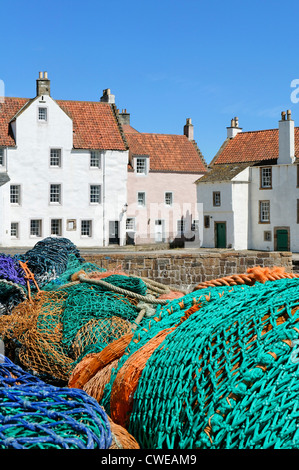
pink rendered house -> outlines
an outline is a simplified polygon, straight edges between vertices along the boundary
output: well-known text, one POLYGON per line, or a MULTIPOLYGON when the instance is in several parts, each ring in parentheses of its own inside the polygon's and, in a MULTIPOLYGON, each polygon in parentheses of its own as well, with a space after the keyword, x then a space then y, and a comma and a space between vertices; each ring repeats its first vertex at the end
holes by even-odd
POLYGON ((127 201, 126 222, 127 244, 169 243, 174 246, 182 246, 187 241, 200 241, 202 211, 197 202, 196 186, 195 181, 207 172, 207 166, 203 156, 193 138, 193 127, 191 119, 187 119, 183 135, 142 133, 131 127, 130 122, 130 115, 124 110, 119 116, 129 149, 129 156, 127 190, 127 201))

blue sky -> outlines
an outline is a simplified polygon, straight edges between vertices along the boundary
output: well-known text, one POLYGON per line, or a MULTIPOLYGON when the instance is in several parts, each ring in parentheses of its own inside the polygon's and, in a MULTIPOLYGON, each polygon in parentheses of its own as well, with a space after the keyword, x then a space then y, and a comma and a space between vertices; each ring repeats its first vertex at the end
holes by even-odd
POLYGON ((100 99, 103 90, 109 87, 116 98, 116 105, 120 110, 126 108, 131 115, 131 125, 142 132, 151 132, 181 134, 187 118, 191 117, 194 127, 194 136, 208 163, 212 160, 226 136, 226 128, 235 115, 244 131, 278 127, 281 111, 291 109, 295 125, 299 125, 299 103, 292 103, 291 95, 299 86, 291 89, 291 82, 299 78, 298 3, 291 0, 285 3, 275 0, 251 1, 151 0, 112 0, 108 1, 96 0, 52 0, 48 2, 15 0, 0 3, 1 35, 0 55, 1 59, 0 80, 4 80, 6 96, 35 97, 35 82, 39 71, 47 71, 51 82, 51 94, 54 99, 66 99, 96 101, 100 99))

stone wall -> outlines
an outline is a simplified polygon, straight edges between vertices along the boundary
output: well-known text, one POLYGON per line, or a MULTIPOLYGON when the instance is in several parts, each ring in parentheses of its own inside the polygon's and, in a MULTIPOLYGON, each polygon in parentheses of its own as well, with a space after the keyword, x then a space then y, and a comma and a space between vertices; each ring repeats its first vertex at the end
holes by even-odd
POLYGON ((246 251, 234 252, 230 251, 202 253, 164 253, 161 251, 158 253, 139 253, 105 254, 83 255, 84 259, 108 270, 122 270, 129 274, 133 274, 142 277, 147 277, 163 284, 169 285, 187 290, 191 290, 197 283, 234 274, 241 274, 246 273, 248 268, 259 266, 272 268, 274 266, 281 266, 285 268, 286 272, 292 272, 292 254, 288 252, 259 252, 251 251, 246 251))

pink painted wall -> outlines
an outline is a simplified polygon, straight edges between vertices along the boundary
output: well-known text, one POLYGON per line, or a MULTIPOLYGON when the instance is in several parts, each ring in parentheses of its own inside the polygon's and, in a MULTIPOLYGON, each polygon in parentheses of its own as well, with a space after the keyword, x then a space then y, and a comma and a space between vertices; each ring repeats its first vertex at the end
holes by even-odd
POLYGON ((191 220, 198 220, 198 212, 196 188, 195 181, 202 175, 198 174, 158 173, 150 173, 147 175, 137 175, 133 172, 128 172, 128 180, 127 184, 128 190, 127 200, 128 206, 126 218, 135 217, 135 244, 150 243, 154 243, 158 236, 156 232, 161 229, 156 226, 155 221, 158 219, 163 220, 163 241, 168 242, 175 238, 178 234, 177 229, 177 221, 183 216, 186 222, 186 229, 191 229, 191 220), (145 192, 145 207, 138 206, 137 201, 137 196, 138 192, 145 192), (165 204, 165 192, 172 192, 173 196, 173 205, 170 207, 165 204))

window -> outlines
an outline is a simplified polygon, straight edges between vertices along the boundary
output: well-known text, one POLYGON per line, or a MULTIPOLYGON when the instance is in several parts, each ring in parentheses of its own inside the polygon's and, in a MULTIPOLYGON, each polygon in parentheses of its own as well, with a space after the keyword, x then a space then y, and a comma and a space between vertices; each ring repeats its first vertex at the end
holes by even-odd
POLYGON ((259 201, 259 219, 260 223, 270 223, 270 201, 259 201))
POLYGON ((90 185, 90 203, 94 203, 99 204, 101 203, 101 186, 99 185, 90 185))
POLYGON ((145 206, 145 192, 138 192, 137 200, 138 204, 138 206, 145 206))
POLYGON ((272 239, 272 235, 271 231, 264 231, 264 241, 271 241, 272 239))
POLYGON ((50 166, 53 167, 60 167, 61 165, 61 149, 51 149, 50 152, 50 166))
POLYGON ((146 159, 147 158, 140 157, 136 158, 136 172, 139 174, 146 174, 147 170, 146 159))
POLYGON ((211 216, 207 215, 205 216, 204 217, 204 227, 206 228, 210 228, 210 217, 211 216))
POLYGON ((61 185, 59 184, 51 184, 50 187, 50 203, 56 203, 60 204, 61 202, 61 185))
POLYGON ((126 221, 126 230, 135 230, 135 218, 127 218, 126 221))
POLYGON ((81 236, 87 237, 91 237, 92 220, 82 220, 81 223, 81 236))
POLYGON ((38 120, 41 121, 47 121, 47 108, 43 107, 39 107, 38 110, 38 120))
POLYGON ((17 222, 12 222, 11 225, 11 238, 19 238, 19 223, 17 222))
POLYGON ((265 167, 260 169, 260 187, 264 189, 271 189, 272 187, 272 167, 265 167))
POLYGON ((0 167, 3 166, 4 166, 4 149, 2 148, 0 148, 0 167))
POLYGON ((90 167, 99 168, 101 167, 101 157, 100 152, 96 151, 91 151, 90 154, 90 167))
POLYGON ((165 195, 165 204, 168 206, 172 206, 173 202, 173 193, 171 192, 166 192, 165 195))
POLYGON ((199 220, 193 220, 191 224, 191 231, 193 232, 197 232, 199 229, 199 220))
POLYGON ((178 234, 182 235, 184 233, 185 229, 185 220, 181 219, 177 221, 177 230, 178 234))
POLYGON ((61 236, 62 232, 62 223, 61 219, 51 219, 51 235, 61 236))
POLYGON ((66 225, 66 229, 69 231, 71 231, 76 230, 77 226, 76 221, 76 219, 67 219, 66 225))
POLYGON ((20 203, 20 196, 21 192, 20 189, 20 185, 11 185, 10 188, 10 202, 11 204, 15 204, 19 205, 20 203))
POLYGON ((220 206, 221 204, 221 196, 220 192, 213 192, 213 206, 220 206))
POLYGON ((30 235, 36 237, 41 237, 42 235, 42 221, 39 219, 34 219, 30 221, 30 235))

